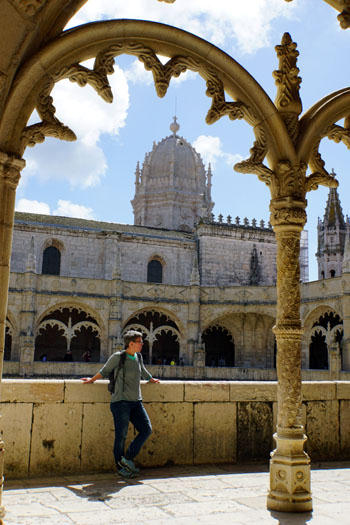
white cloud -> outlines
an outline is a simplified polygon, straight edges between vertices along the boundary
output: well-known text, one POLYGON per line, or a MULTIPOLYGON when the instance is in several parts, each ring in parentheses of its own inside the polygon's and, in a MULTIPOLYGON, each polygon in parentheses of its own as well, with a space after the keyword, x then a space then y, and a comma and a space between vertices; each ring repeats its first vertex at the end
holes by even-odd
POLYGON ((189 2, 178 0, 172 5, 154 0, 134 0, 130 2, 112 2, 108 0, 89 0, 70 22, 69 27, 96 20, 116 18, 130 18, 148 20, 154 20, 176 26, 198 35, 220 46, 227 46, 229 51, 236 48, 245 53, 252 53, 269 44, 269 36, 271 29, 271 22, 278 17, 292 17, 299 3, 296 1, 289 5, 281 0, 248 0, 242 1, 215 0, 193 0, 189 2))
POLYGON ((82 205, 72 203, 72 202, 64 200, 58 200, 57 207, 53 212, 53 215, 56 215, 69 217, 73 217, 85 219, 89 219, 94 220, 93 212, 92 208, 89 208, 82 205))
MULTIPOLYGON (((66 200, 59 199, 57 203, 57 207, 53 210, 52 215, 57 215, 62 216, 79 218, 88 219, 94 220, 96 218, 93 215, 93 209, 80 204, 76 204, 66 200)), ((16 211, 40 214, 51 215, 50 207, 47 203, 29 199, 21 198, 16 204, 16 211)))
POLYGON ((118 134, 120 128, 124 127, 129 106, 129 91, 126 77, 123 71, 115 64, 115 73, 109 76, 109 80, 114 96, 114 100, 112 104, 107 103, 101 99, 92 87, 88 85, 82 88, 73 83, 68 80, 64 80, 56 84, 52 92, 54 103, 57 109, 56 113, 59 119, 73 129, 79 139, 88 146, 95 146, 103 133, 118 134))
POLYGON ((32 149, 27 147, 26 154, 27 167, 23 170, 20 186, 22 189, 34 175, 44 182, 52 179, 68 183, 70 187, 90 188, 99 184, 107 169, 107 162, 99 141, 103 134, 116 135, 125 124, 129 105, 129 91, 126 77, 124 73, 119 67, 115 65, 115 73, 109 77, 110 82, 115 99, 112 104, 106 104, 90 86, 81 87, 66 80, 57 83, 52 92, 57 117, 75 132, 78 140, 74 143, 47 138, 43 145, 39 145, 32 149))
POLYGON ((240 154, 227 153, 223 151, 221 141, 219 137, 212 136, 206 135, 200 135, 192 144, 195 149, 201 156, 205 164, 211 163, 212 167, 214 167, 218 159, 222 159, 229 165, 233 167, 234 164, 244 159, 240 154))
POLYGON ((44 202, 40 202, 35 200, 30 200, 23 198, 16 203, 16 208, 15 206, 16 211, 40 214, 49 215, 50 213, 50 208, 48 204, 44 202))

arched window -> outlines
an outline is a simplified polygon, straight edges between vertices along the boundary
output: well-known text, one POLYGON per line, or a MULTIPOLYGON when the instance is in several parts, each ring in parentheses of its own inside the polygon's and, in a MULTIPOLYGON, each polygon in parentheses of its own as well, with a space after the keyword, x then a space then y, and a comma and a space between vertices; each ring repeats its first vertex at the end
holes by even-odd
POLYGON ((51 275, 60 275, 60 270, 61 254, 57 247, 49 246, 44 250, 43 255, 42 270, 42 274, 51 275))
POLYGON ((163 267, 160 261, 156 259, 152 259, 148 264, 147 271, 147 282, 152 283, 162 283, 163 281, 163 267))

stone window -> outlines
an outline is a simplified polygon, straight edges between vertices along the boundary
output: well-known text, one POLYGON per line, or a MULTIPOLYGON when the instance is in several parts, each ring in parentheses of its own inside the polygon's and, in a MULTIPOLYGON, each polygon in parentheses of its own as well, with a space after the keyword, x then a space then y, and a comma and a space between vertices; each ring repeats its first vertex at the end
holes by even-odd
POLYGON ((51 275, 60 275, 60 271, 61 255, 59 249, 54 246, 49 246, 44 250, 43 255, 42 270, 42 274, 51 275))
POLYGON ((155 259, 153 259, 148 263, 147 272, 147 282, 152 283, 162 283, 163 281, 163 268, 162 264, 159 260, 155 259))

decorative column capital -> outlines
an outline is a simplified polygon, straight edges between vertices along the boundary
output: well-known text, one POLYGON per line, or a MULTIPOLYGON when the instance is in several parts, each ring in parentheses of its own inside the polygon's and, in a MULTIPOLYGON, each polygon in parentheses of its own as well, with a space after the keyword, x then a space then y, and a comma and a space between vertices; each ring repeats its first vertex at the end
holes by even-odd
POLYGON ((25 160, 14 155, 10 155, 0 150, 0 178, 2 178, 4 182, 16 190, 16 188, 20 179, 20 174, 21 170, 25 167, 25 160))
POLYGON ((277 199, 272 199, 270 203, 270 222, 276 233, 279 231, 293 231, 300 232, 303 228, 306 222, 307 217, 305 209, 307 204, 306 199, 302 200, 297 200, 292 197, 284 197, 277 199))

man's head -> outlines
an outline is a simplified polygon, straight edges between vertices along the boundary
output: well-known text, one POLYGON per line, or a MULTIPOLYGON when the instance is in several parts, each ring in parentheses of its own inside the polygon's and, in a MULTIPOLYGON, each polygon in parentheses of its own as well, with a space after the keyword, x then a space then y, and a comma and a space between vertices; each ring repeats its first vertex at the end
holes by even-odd
POLYGON ((142 337, 143 333, 135 330, 128 330, 124 335, 124 344, 126 349, 130 351, 130 353, 140 352, 141 351, 143 342, 142 337))

